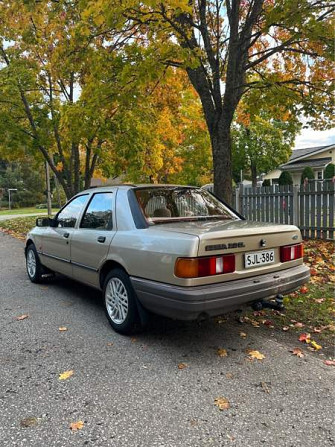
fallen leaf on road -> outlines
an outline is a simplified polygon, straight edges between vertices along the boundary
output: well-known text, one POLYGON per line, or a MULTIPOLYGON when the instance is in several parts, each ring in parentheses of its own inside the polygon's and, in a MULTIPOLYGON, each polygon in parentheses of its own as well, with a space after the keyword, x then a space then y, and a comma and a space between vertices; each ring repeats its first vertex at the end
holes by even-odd
POLYGON ((226 377, 229 379, 233 379, 233 377, 234 377, 232 373, 226 373, 226 377))
POLYGON ((181 364, 178 364, 178 369, 182 370, 183 369, 187 368, 187 364, 183 363, 179 363, 181 364))
POLYGON ((107 346, 113 346, 113 342, 109 342, 108 341, 107 346))
POLYGON ((73 431, 81 430, 83 428, 84 424, 84 422, 83 421, 80 421, 76 422, 70 423, 70 429, 73 431))
POLYGON ((239 332, 241 333, 239 334, 241 338, 245 339, 247 336, 247 334, 243 332, 239 332))
POLYGON ((248 353, 248 354, 251 359, 256 359, 261 360, 265 358, 265 355, 261 354, 259 351, 255 350, 250 350, 246 352, 248 353))
POLYGON ((36 426, 38 423, 38 419, 35 417, 28 417, 26 418, 21 420, 20 423, 21 427, 27 428, 30 427, 36 426))
POLYGON ((269 328, 274 328, 273 322, 270 320, 263 320, 262 323, 266 326, 271 327, 269 328))
POLYGON ((289 329, 289 327, 287 326, 285 326, 281 329, 284 331, 288 331, 289 329))
POLYGON ((270 393, 270 389, 267 383, 265 382, 261 382, 260 384, 264 392, 268 394, 270 393))
POLYGON ((300 293, 305 294, 308 292, 308 288, 306 286, 302 286, 300 289, 300 293))
POLYGON ((294 325, 295 327, 299 327, 300 328, 304 327, 304 324, 300 322, 296 322, 294 325))
POLYGON ((315 350, 319 350, 322 349, 322 346, 318 344, 313 340, 312 340, 310 344, 311 344, 311 345, 315 350))
POLYGON ((317 299, 314 299, 314 303, 315 302, 319 304, 323 303, 325 300, 325 298, 321 298, 317 299))
POLYGON ((254 320, 250 320, 253 327, 260 327, 260 325, 258 321, 254 320))
POLYGON ((230 404, 228 400, 229 399, 227 399, 223 397, 219 397, 215 399, 214 403, 219 409, 220 410, 226 410, 230 408, 230 404))
POLYGON ((132 343, 134 343, 138 340, 134 337, 133 337, 130 339, 132 343))
POLYGON ((302 342, 310 343, 311 339, 310 341, 310 334, 308 333, 304 333, 299 336, 299 341, 302 342))
POLYGON ((59 327, 59 331, 62 332, 64 332, 68 330, 67 327, 59 327))
POLYGON ((290 351, 291 352, 293 353, 291 354, 298 356, 296 357, 303 358, 304 356, 304 355, 301 349, 299 348, 295 348, 290 351))
POLYGON ((65 380, 71 377, 74 373, 74 371, 73 370, 69 370, 64 372, 60 374, 59 375, 59 380, 65 380))
POLYGON ((225 350, 227 349, 219 348, 217 351, 217 355, 220 357, 227 357, 228 355, 227 351, 225 350))
POLYGON ((324 360, 324 364, 326 364, 328 366, 335 366, 335 360, 324 360))
POLYGON ((18 321, 21 321, 30 317, 29 316, 28 314, 23 314, 23 315, 16 317, 17 322, 18 321))

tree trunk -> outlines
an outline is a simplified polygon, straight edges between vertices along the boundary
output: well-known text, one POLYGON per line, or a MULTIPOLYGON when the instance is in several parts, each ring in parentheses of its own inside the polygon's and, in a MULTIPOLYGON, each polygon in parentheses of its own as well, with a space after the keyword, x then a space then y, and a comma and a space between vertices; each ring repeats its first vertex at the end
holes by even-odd
POLYGON ((257 166, 255 161, 253 160, 251 160, 250 168, 251 168, 252 186, 255 187, 257 186, 257 166))
POLYGON ((232 174, 231 151, 231 140, 230 123, 221 119, 218 126, 212 129, 210 134, 213 158, 214 176, 214 192, 219 198, 223 199, 226 203, 231 204, 232 200, 232 174))

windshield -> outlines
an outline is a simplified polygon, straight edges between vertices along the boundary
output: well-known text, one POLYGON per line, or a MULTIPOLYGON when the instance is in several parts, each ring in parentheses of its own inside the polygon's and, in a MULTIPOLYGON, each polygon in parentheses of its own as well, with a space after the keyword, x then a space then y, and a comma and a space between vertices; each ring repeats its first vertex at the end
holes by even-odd
POLYGON ((152 224, 176 221, 204 220, 215 219, 223 220, 232 219, 238 219, 238 217, 221 202, 208 192, 199 188, 175 187, 170 187, 149 187, 139 188, 135 190, 136 197, 142 211, 147 221, 152 224))

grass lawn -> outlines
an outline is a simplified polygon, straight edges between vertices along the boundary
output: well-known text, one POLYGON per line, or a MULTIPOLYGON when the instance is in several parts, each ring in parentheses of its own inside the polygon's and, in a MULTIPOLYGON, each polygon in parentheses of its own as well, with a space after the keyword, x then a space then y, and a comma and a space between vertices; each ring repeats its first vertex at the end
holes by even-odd
MULTIPOLYGON (((36 215, 39 214, 47 214, 47 213, 46 209, 38 209, 35 207, 27 207, 25 208, 17 208, 9 210, 8 209, 0 210, 0 216, 6 215, 11 216, 9 215, 24 214, 30 214, 35 213, 36 215)), ((57 209, 52 209, 53 214, 59 210, 57 209)))
MULTIPOLYGON (((299 290, 284 297, 285 313, 268 309, 257 311, 251 311, 242 317, 244 323, 261 328, 292 333, 299 345, 299 337, 306 334, 308 342, 306 347, 312 350, 319 350, 327 346, 330 351, 334 343, 335 327, 334 319, 335 315, 335 252, 333 243, 319 240, 304 241, 305 263, 311 268, 311 280, 306 286, 302 286, 299 290), (319 347, 313 349, 313 342, 319 347)), ((0 221, 0 229, 20 239, 24 239, 26 234, 35 224, 36 217, 26 217, 0 221)))

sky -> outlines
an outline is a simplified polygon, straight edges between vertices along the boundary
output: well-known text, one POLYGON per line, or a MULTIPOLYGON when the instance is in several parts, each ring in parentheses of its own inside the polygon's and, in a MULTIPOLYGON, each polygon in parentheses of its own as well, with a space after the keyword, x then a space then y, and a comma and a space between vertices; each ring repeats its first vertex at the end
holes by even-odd
POLYGON ((326 145, 335 144, 335 129, 331 129, 323 131, 316 131, 310 128, 302 129, 301 133, 296 137, 295 141, 295 145, 294 149, 304 148, 316 146, 321 146, 326 145))

